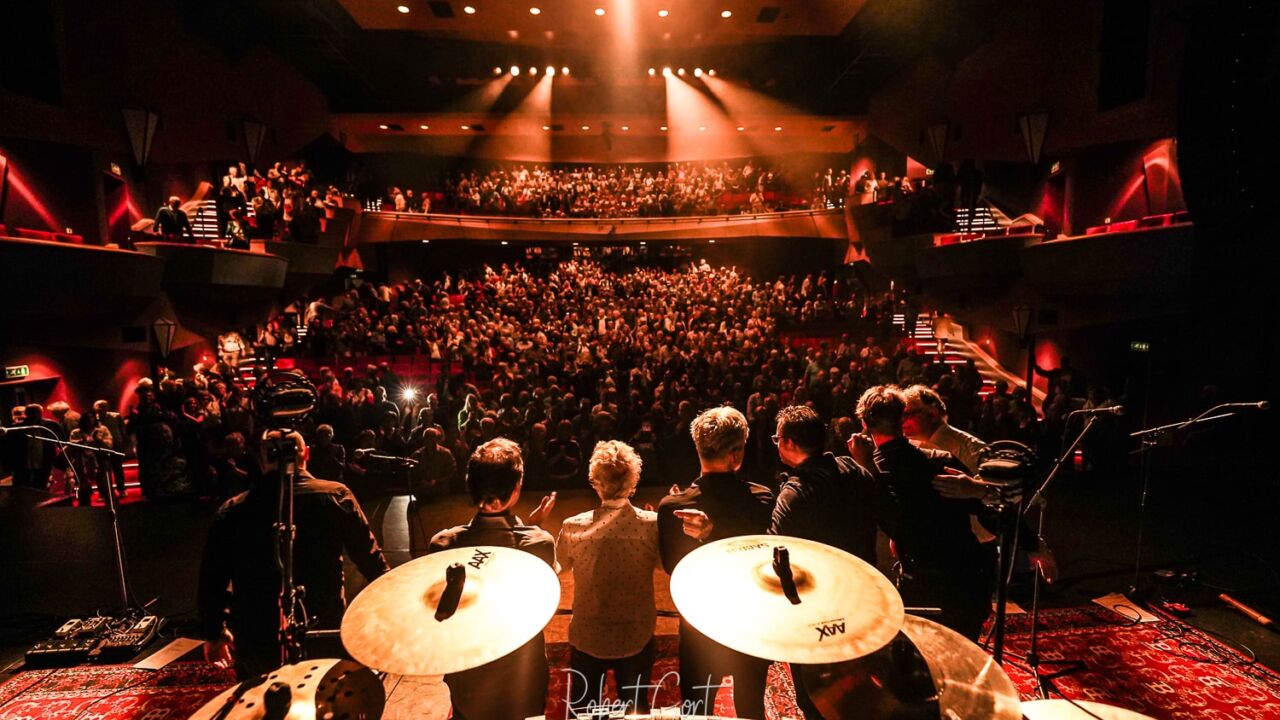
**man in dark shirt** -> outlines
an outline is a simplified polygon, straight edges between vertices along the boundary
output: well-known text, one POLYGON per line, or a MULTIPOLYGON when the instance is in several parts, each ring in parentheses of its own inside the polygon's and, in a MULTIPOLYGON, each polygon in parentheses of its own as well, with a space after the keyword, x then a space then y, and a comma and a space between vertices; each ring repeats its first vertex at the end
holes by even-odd
MULTIPOLYGON (((502 437, 481 444, 472 454, 467 466, 466 483, 477 512, 470 523, 439 531, 430 541, 428 554, 461 547, 490 546, 514 548, 534 555, 556 570, 554 538, 537 524, 554 505, 554 495, 545 497, 530 517, 527 525, 512 512, 520 497, 523 477, 523 459, 518 445, 502 437)), ((452 717, 456 720, 519 720, 544 714, 549 673, 543 634, 539 633, 527 643, 506 656, 477 668, 444 676, 451 693, 452 717)))
MULTIPOLYGON (((877 529, 876 510, 876 484, 870 473, 851 458, 823 451, 826 440, 826 429, 817 412, 808 406, 789 406, 779 411, 774 438, 780 459, 791 471, 782 482, 773 512, 770 533, 817 541, 844 550, 875 566, 877 529)), ((808 695, 800 672, 793 672, 797 694, 797 703, 807 718, 823 718, 808 695)))
MULTIPOLYGON (((664 568, 669 574, 683 558, 702 543, 743 535, 764 534, 769 528, 773 496, 767 488, 742 480, 737 474, 745 456, 748 431, 747 419, 732 407, 718 407, 704 412, 692 421, 690 430, 700 463, 701 474, 688 489, 668 495, 660 502, 658 510, 659 548, 664 568)), ((747 718, 764 718, 764 689, 769 662, 739 653, 711 640, 682 619, 679 632, 680 679, 684 711, 694 714, 711 713, 716 690, 725 675, 732 675, 736 716, 747 718)))
MULTIPOLYGON (((198 602, 207 658, 223 666, 233 663, 241 679, 266 672, 283 664, 283 653, 278 634, 281 623, 279 603, 280 575, 275 559, 277 514, 281 467, 262 456, 263 476, 254 487, 224 503, 208 532, 200 573, 198 602)), ((356 498, 347 487, 339 483, 315 479, 306 470, 306 445, 299 433, 267 432, 264 442, 285 437, 293 439, 297 450, 298 477, 294 486, 296 538, 294 544, 294 572, 296 584, 306 588, 304 603, 309 617, 322 629, 339 629, 345 606, 343 560, 344 550, 368 582, 388 571, 388 566, 356 498)))
POLYGON ((318 478, 339 482, 343 482, 343 475, 346 465, 346 454, 344 446, 334 442, 335 431, 333 427, 327 424, 322 424, 316 427, 315 443, 310 449, 310 456, 308 460, 309 470, 318 478))
POLYGON ((155 230, 158 234, 166 236, 184 236, 194 241, 193 231, 188 216, 180 207, 181 201, 178 196, 171 196, 168 200, 167 204, 159 209, 154 221, 155 230))
POLYGON ((969 516, 981 512, 981 503, 975 500, 946 498, 934 487, 935 476, 945 473, 948 468, 963 472, 963 466, 945 451, 917 448, 903 435, 902 424, 906 404, 901 391, 891 386, 877 386, 866 391, 859 400, 857 413, 874 445, 880 526, 893 541, 903 571, 898 586, 904 602, 910 606, 935 606, 942 609, 940 623, 976 641, 989 612, 995 576, 971 529, 969 516))

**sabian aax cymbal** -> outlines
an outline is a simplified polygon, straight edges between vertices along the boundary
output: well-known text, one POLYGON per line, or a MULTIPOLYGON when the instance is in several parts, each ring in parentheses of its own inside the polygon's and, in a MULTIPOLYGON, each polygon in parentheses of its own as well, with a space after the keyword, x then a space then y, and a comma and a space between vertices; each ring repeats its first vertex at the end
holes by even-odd
POLYGON ((376 720, 382 716, 386 694, 378 677, 365 667, 347 660, 319 659, 284 666, 267 674, 263 680, 235 686, 218 695, 191 716, 189 720, 259 720, 266 717, 278 717, 284 720, 334 720, 338 718, 353 720, 376 720))
POLYGON ((809 664, 842 662, 874 652, 896 636, 904 620, 903 602, 890 581, 871 565, 846 552, 818 542, 783 536, 757 535, 730 538, 710 543, 690 552, 677 566, 671 576, 671 594, 683 618, 699 631, 723 645, 748 655, 776 661, 809 664))
POLYGON ((900 634, 883 648, 865 657, 839 664, 801 667, 805 688, 824 717, 985 719, 990 720, 1018 720, 1021 716, 1019 697, 1011 680, 984 650, 961 635, 937 623, 907 614, 900 634))
POLYGON ((439 552, 407 562, 374 581, 354 599, 344 616, 341 628, 342 643, 354 658, 372 668, 401 675, 440 675, 474 668, 507 655, 541 632, 553 615, 560 599, 560 584, 553 569, 537 557, 515 549, 498 547, 465 547, 439 552))
POLYGON ((1153 720, 1153 718, 1134 711, 1091 701, 1069 701, 1062 699, 1028 701, 1022 705, 1022 713, 1029 720, 1123 720, 1153 720))

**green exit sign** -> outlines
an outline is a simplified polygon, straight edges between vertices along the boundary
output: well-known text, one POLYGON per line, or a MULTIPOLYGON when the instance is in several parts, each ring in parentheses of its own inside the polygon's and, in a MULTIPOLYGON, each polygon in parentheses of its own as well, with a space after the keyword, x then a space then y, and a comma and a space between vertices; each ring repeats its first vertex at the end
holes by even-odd
POLYGON ((29 376, 30 373, 29 366, 25 365, 21 365, 17 366, 8 366, 4 368, 4 374, 5 380, 17 379, 29 376))
POLYGON ((1144 353, 1149 352, 1150 348, 1150 343, 1145 341, 1130 341, 1130 351, 1144 353))

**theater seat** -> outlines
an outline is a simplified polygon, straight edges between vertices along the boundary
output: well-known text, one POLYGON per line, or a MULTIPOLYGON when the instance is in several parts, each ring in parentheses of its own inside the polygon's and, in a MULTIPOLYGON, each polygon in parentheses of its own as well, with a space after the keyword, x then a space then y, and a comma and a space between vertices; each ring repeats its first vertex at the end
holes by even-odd
POLYGON ((8 229, 6 225, 0 222, 0 236, 8 236, 9 234, 8 229))
POLYGON ((1103 234, 1109 231, 1109 226, 1105 225, 1100 225, 1087 228, 1084 235, 1090 235, 1103 234))
POLYGON ((1138 228, 1138 220, 1128 220, 1112 223, 1108 228, 1108 232, 1127 232, 1138 228))
POLYGON ((54 236, 57 241, 60 242, 79 245, 84 245, 85 243, 83 236, 74 234, 55 233, 54 236))

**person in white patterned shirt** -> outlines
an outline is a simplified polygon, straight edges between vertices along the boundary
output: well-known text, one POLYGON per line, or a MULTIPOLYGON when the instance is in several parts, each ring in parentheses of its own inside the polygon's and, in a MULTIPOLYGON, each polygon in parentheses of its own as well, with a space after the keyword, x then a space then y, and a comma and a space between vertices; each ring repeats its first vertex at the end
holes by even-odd
POLYGON ((565 519, 556 544, 562 572, 574 573, 574 607, 569 632, 571 649, 568 703, 575 712, 603 705, 602 691, 607 670, 614 670, 619 703, 625 703, 628 711, 647 712, 650 704, 650 675, 654 659, 653 637, 656 617, 653 576, 659 564, 657 513, 635 507, 630 501, 639 480, 643 461, 632 447, 618 440, 597 443, 589 463, 589 482, 602 501, 598 508, 565 519))

